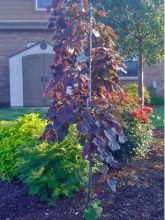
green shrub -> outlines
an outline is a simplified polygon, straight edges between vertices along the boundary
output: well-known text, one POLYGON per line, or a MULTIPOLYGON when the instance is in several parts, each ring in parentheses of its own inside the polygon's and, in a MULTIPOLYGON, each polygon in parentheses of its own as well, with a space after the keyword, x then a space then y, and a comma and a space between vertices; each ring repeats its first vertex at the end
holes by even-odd
POLYGON ((130 113, 131 111, 130 109, 126 109, 122 114, 122 121, 124 132, 127 138, 127 140, 125 144, 122 144, 121 148, 119 151, 115 152, 115 157, 120 160, 121 160, 124 158, 131 158, 135 156, 145 156, 151 149, 151 145, 153 141, 153 127, 151 121, 150 119, 150 121, 146 123, 139 119, 140 118, 135 117, 130 113))
POLYGON ((38 194, 42 199, 53 198, 57 198, 60 196, 70 196, 74 191, 78 191, 85 184, 86 180, 87 166, 87 162, 81 158, 82 148, 78 142, 76 129, 73 125, 70 129, 69 135, 65 138, 63 142, 59 144, 57 143, 50 145, 48 143, 44 142, 32 148, 26 148, 22 157, 20 161, 20 167, 19 171, 21 174, 19 177, 22 181, 28 185, 30 190, 29 192, 33 195, 38 194))
POLYGON ((164 106, 164 97, 161 96, 157 94, 155 90, 151 89, 150 91, 151 99, 151 105, 154 106, 164 106))
MULTIPOLYGON (((12 122, 2 121, 0 123, 0 178, 6 180, 11 180, 16 177, 18 177, 29 186, 29 191, 32 195, 39 194, 43 200, 49 198, 55 199, 61 196, 70 196, 74 192, 79 190, 86 183, 88 167, 88 162, 81 157, 82 151, 82 147, 80 146, 78 141, 76 127, 72 126, 68 135, 62 143, 56 143, 51 145, 46 142, 39 142, 38 139, 42 133, 46 124, 46 121, 39 119, 38 114, 28 114, 12 122)), ((97 165, 93 170, 97 170, 97 165)))
MULTIPOLYGON (((136 84, 130 84, 123 87, 123 88, 126 93, 128 93, 130 98, 136 101, 138 96, 138 85, 136 84)), ((151 100, 149 90, 148 92, 147 88, 144 88, 144 100, 145 104, 149 104, 151 100)))
POLYGON ((17 174, 17 159, 20 153, 23 149, 27 147, 34 146, 37 142, 38 137, 39 137, 43 130, 45 125, 45 121, 42 121, 39 119, 37 114, 30 114, 19 118, 13 122, 9 122, 3 121, 0 122, 0 178, 5 180, 10 180, 14 178, 17 174))
POLYGON ((87 207, 84 211, 84 216, 85 220, 95 220, 100 219, 101 214, 103 209, 102 209, 100 205, 101 205, 100 201, 98 199, 94 199, 96 200, 92 201, 88 209, 87 207))
POLYGON ((121 149, 119 151, 113 152, 112 152, 116 159, 121 160, 131 157, 141 155, 145 156, 144 155, 150 150, 153 137, 152 136, 153 128, 151 118, 153 111, 153 109, 147 106, 145 106, 141 107, 138 102, 133 100, 129 97, 127 93, 121 92, 123 93, 115 93, 111 94, 112 100, 116 110, 118 110, 118 114, 117 116, 121 123, 123 128, 123 130, 127 138, 127 139, 126 143, 121 145, 121 149))

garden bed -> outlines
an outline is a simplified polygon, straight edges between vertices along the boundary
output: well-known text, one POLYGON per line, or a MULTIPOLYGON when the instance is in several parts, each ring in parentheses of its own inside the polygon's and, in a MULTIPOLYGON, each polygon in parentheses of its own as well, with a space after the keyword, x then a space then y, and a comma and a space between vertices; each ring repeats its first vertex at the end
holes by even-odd
MULTIPOLYGON (((163 205, 163 188, 164 184, 163 173, 163 129, 157 129, 155 132, 155 141, 153 145, 152 150, 145 158, 139 158, 123 166, 121 170, 112 172, 112 176, 116 176, 118 180, 117 191, 114 195, 108 187, 106 183, 104 186, 104 195, 101 200, 103 209, 101 220, 135 219, 137 220, 142 219, 163 220, 164 216, 163 205)), ((0 220, 47 220, 82 220, 83 193, 81 192, 70 198, 61 198, 53 207, 49 207, 46 202, 42 202, 36 197, 29 196, 28 191, 26 186, 16 180, 12 182, 0 181, 0 220)))

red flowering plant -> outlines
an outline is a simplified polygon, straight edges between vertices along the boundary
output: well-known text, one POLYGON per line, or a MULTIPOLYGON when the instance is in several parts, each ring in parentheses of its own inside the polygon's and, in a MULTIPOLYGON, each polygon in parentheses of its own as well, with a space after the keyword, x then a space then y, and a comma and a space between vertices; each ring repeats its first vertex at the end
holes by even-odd
POLYGON ((131 113, 131 115, 138 118, 145 123, 148 123, 150 119, 149 118, 150 114, 153 113, 153 109, 147 106, 143 106, 145 107, 142 107, 139 109, 132 110, 130 113, 131 113))
POLYGON ((147 106, 140 106, 138 102, 130 98, 129 95, 122 90, 119 91, 121 92, 113 92, 109 94, 111 98, 111 102, 115 103, 113 105, 115 109, 118 109, 118 118, 120 121, 123 127, 124 132, 127 138, 127 139, 126 143, 122 144, 121 149, 120 149, 116 152, 113 154, 116 159, 123 159, 123 157, 130 157, 134 156, 145 155, 150 149, 153 138, 153 131, 152 133, 153 128, 151 118, 152 112, 153 114, 153 110, 151 107, 147 106))

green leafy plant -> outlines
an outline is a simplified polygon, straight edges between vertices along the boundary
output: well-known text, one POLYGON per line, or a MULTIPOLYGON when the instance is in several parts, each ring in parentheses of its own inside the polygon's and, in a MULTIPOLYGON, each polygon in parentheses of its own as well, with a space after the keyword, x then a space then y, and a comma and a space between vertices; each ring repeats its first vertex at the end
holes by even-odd
POLYGON ((2 121, 0 123, 0 178, 3 179, 10 180, 14 178, 17 174, 17 165, 18 167, 17 160, 19 155, 21 151, 28 147, 33 146, 38 142, 38 138, 41 134, 43 131, 46 121, 41 121, 38 116, 38 114, 34 114, 32 113, 19 118, 16 120, 12 122, 2 121))
POLYGON ((61 143, 48 144, 47 142, 40 143, 32 148, 26 148, 22 155, 20 160, 19 173, 22 174, 18 177, 29 186, 29 192, 33 195, 38 194, 42 199, 46 199, 51 200, 60 196, 70 196, 74 191, 79 191, 81 187, 85 185, 87 177, 87 161, 82 159, 81 155, 82 153, 82 148, 79 144, 77 137, 77 132, 75 126, 73 126, 69 129, 69 133, 61 143))
MULTIPOLYGON (((130 98, 136 101, 137 101, 138 97, 138 85, 136 84, 130 84, 128 85, 127 85, 123 87, 124 91, 128 94, 130 98)), ((150 93, 149 93, 148 89, 144 87, 144 100, 145 104, 149 104, 151 101, 150 93)))
POLYGON ((143 156, 150 150, 152 141, 153 139, 153 129, 151 117, 153 112, 153 109, 147 106, 140 106, 138 102, 130 98, 129 94, 127 93, 114 93, 114 92, 110 94, 110 96, 115 108, 118 109, 119 113, 117 116, 120 120, 121 123, 123 127, 124 133, 127 137, 127 141, 119 146, 122 148, 117 151, 113 152, 113 156, 118 160, 122 160, 125 158, 129 158, 134 156, 138 156, 142 155, 143 156))
POLYGON ((98 199, 94 199, 96 200, 93 200, 90 204, 89 208, 86 208, 84 211, 84 216, 85 220, 96 220, 100 218, 102 212, 102 208, 100 206, 101 203, 100 202, 98 199))
POLYGON ((127 141, 123 144, 122 145, 120 150, 116 152, 115 153, 115 157, 118 159, 123 159, 123 157, 130 158, 134 157, 135 156, 145 156, 151 149, 151 145, 153 141, 153 128, 151 119, 149 119, 149 115, 144 115, 143 110, 131 110, 130 108, 126 108, 121 114, 122 119, 122 123, 124 130, 125 133, 127 137, 127 141))

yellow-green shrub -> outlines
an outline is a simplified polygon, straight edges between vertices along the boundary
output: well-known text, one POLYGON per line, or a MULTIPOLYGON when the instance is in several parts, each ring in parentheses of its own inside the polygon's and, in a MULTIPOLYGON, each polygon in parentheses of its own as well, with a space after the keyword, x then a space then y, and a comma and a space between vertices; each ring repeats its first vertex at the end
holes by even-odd
MULTIPOLYGON (((137 100, 138 94, 138 85, 136 84, 129 84, 123 87, 123 88, 125 92, 129 95, 129 97, 135 101, 137 100)), ((149 92, 147 88, 145 86, 144 89, 144 100, 145 104, 149 104, 151 101, 150 93, 149 92)))
POLYGON ((43 131, 46 121, 40 120, 37 114, 31 114, 23 116, 12 122, 2 121, 0 123, 0 178, 5 180, 10 180, 14 178, 17 174, 17 159, 21 151, 22 151, 27 147, 33 146, 38 142, 38 138, 41 134, 43 131))
POLYGON ((44 199, 51 197, 56 198, 62 195, 65 196, 70 196, 75 191, 77 191, 85 184, 87 175, 87 161, 81 158, 82 148, 78 141, 76 127, 72 126, 68 135, 62 143, 49 144, 46 142, 41 142, 38 140, 43 131, 46 124, 46 121, 39 119, 38 114, 28 114, 12 122, 0 121, 0 179, 7 180, 11 180, 18 176, 25 183, 29 186, 29 192, 32 194, 38 194, 44 199))

